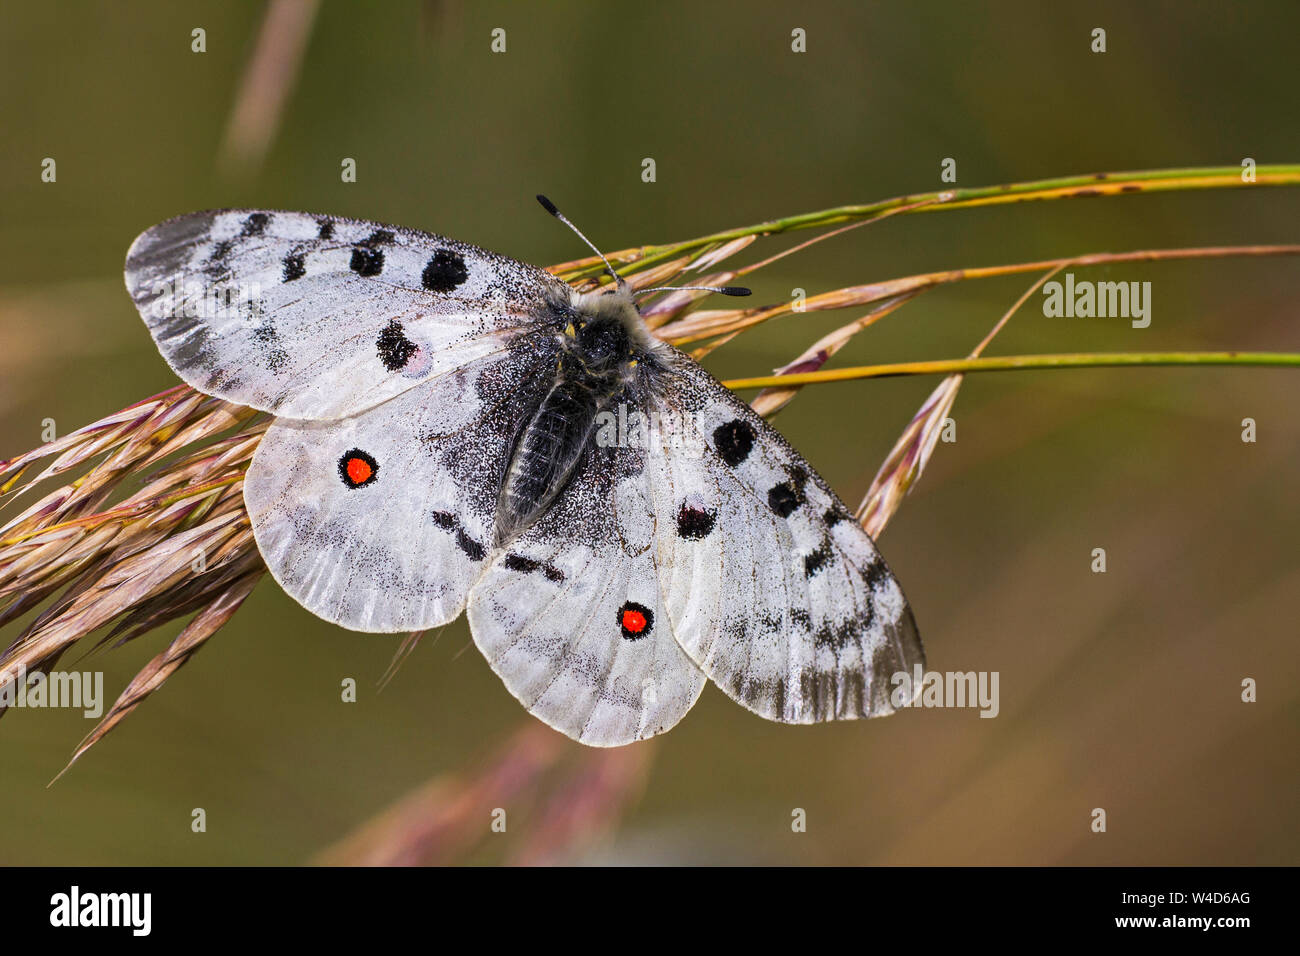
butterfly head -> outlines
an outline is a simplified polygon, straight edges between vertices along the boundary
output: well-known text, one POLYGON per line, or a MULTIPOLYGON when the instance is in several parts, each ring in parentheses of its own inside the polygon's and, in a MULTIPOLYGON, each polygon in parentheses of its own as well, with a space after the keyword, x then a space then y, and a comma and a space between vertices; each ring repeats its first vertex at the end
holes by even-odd
POLYGON ((579 343, 598 353, 620 344, 643 349, 653 349, 659 342, 650 332, 640 315, 629 285, 621 279, 617 284, 589 292, 571 291, 570 296, 571 311, 575 316, 574 327, 579 343))
POLYGON ((639 314, 629 292, 623 288, 585 293, 572 292, 562 344, 568 356, 580 362, 588 373, 600 377, 625 378, 650 353, 665 346, 649 332, 639 314))

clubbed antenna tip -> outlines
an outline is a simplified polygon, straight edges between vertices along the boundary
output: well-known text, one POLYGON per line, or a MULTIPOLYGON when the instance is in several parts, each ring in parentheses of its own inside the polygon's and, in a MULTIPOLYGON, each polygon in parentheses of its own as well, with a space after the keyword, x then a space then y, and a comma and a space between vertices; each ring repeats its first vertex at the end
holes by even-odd
POLYGON ((602 260, 608 273, 614 278, 615 282, 621 286, 623 280, 613 268, 606 257, 596 247, 571 221, 567 219, 545 195, 537 194, 536 198, 545 210, 568 227, 602 260))
POLYGON ((752 294, 750 289, 744 287, 722 286, 665 286, 639 290, 635 294, 639 296, 664 291, 703 291, 733 296, 748 296, 752 294))

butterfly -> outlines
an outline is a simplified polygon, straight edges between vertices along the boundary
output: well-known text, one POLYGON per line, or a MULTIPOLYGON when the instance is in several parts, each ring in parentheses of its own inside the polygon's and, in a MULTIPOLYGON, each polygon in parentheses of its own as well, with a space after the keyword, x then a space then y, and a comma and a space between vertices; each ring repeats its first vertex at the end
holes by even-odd
MULTIPOLYGON (((586 745, 618 746, 659 734, 679 723, 710 679, 733 699, 764 718, 796 724, 892 713, 890 677, 925 665, 923 651, 905 595, 871 540, 835 492, 779 433, 688 356, 653 336, 642 319, 630 286, 604 261, 613 282, 580 292, 545 271, 451 238, 367 221, 264 209, 190 213, 156 225, 135 239, 124 266, 127 287, 165 361, 195 390, 274 415, 246 472, 244 498, 258 547, 277 583, 311 613, 347 628, 370 632, 416 631, 446 624, 465 612, 476 645, 513 695, 538 719, 586 745)), ((586 238, 543 196, 546 209, 586 238)))

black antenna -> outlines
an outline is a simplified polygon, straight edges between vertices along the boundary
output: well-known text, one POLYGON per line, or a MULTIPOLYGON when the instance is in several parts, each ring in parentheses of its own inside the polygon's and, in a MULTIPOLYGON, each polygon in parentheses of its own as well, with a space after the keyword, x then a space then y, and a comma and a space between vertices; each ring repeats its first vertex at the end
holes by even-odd
POLYGON ((663 291, 706 291, 731 296, 744 297, 752 294, 750 288, 734 286, 686 286, 682 287, 658 287, 636 291, 634 295, 641 295, 663 291))
POLYGON ((535 197, 545 210, 567 226, 602 260, 606 269, 619 285, 623 285, 624 281, 613 268, 605 257, 568 218, 563 215, 554 204, 546 196, 539 194, 535 197))

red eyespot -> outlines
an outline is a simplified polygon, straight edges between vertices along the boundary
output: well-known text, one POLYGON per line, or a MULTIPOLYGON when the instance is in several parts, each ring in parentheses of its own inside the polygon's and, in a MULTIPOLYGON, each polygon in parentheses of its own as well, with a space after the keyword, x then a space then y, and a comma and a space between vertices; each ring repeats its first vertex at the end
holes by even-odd
POLYGON ((359 488, 372 482, 377 478, 378 464, 374 457, 366 452, 354 448, 345 453, 338 461, 338 469, 340 477, 346 486, 350 488, 359 488))
POLYGON ((623 638, 630 640, 634 640, 644 637, 652 630, 654 617, 650 609, 638 603, 629 601, 624 604, 619 610, 617 618, 623 638))

